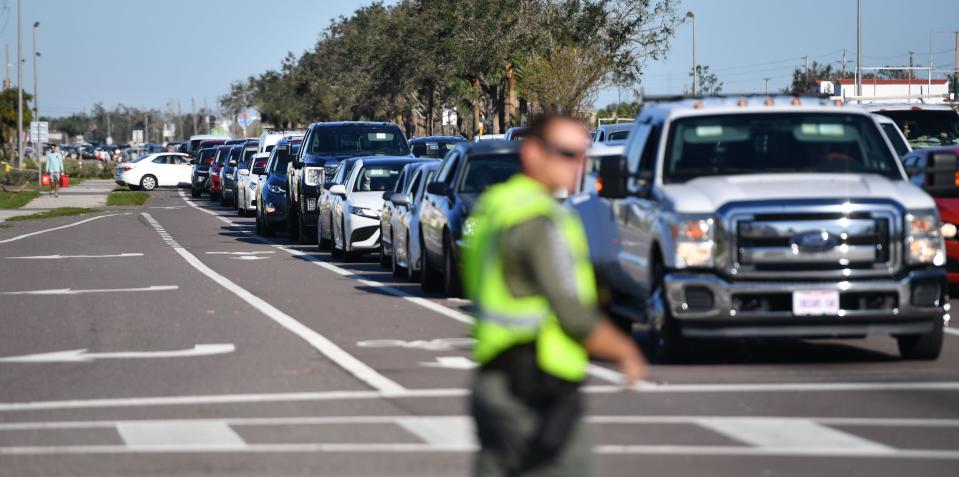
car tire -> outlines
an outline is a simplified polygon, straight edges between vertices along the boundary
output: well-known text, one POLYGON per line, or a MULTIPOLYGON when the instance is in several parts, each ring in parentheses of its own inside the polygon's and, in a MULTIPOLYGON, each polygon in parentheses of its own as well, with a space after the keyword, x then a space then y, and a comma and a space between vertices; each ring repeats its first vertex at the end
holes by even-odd
POLYGON ((444 238, 444 262, 443 285, 443 290, 447 297, 454 298, 460 298, 462 295, 462 290, 458 267, 456 262, 456 258, 453 254, 452 241, 448 234, 444 238))
POLYGON ((220 194, 219 205, 222 207, 227 207, 229 204, 227 200, 227 199, 225 191, 221 190, 220 194))
POLYGON ((648 301, 650 326, 648 335, 649 349, 649 360, 658 363, 671 363, 678 362, 685 352, 686 345, 678 322, 671 314, 665 295, 664 284, 665 268, 660 258, 656 256, 653 261, 652 275, 653 279, 653 292, 648 301))
POLYGON ((943 337, 944 333, 942 319, 937 319, 933 330, 927 333, 915 335, 905 335, 896 337, 899 351, 902 358, 908 360, 935 360, 940 356, 943 344, 943 337))
MULTIPOLYGON (((437 272, 433 270, 429 263, 425 246, 422 249, 422 263, 420 275, 420 281, 421 287, 424 292, 433 292, 441 290, 442 283, 441 278, 437 272)), ((421 245, 424 245, 422 238, 421 239, 421 245)))
MULTIPOLYGON (((321 221, 318 221, 317 232, 317 239, 318 247, 320 251, 328 251, 332 249, 332 239, 325 238, 322 236, 323 230, 321 221)), ((329 221, 331 228, 332 226, 332 216, 329 221)), ((332 238, 332 231, 330 235, 332 238)))
MULTIPOLYGON (((395 266, 395 252, 388 255, 385 248, 385 241, 382 236, 380 240, 379 255, 379 260, 381 267, 386 268, 390 268, 395 266)), ((391 242, 395 248, 395 242, 392 241, 392 229, 390 229, 391 242)))
POLYGON ((391 272, 393 277, 398 278, 404 277, 407 273, 407 268, 402 267, 397 260, 397 254, 395 250, 395 243, 394 246, 394 253, 391 254, 390 257, 391 272))
POLYGON ((288 204, 288 211, 286 223, 286 230, 288 239, 291 241, 295 240, 299 234, 299 230, 298 226, 299 222, 297 210, 292 204, 288 204))
POLYGON ((146 191, 152 191, 156 189, 158 184, 157 179, 154 175, 147 174, 141 178, 139 187, 146 191))
MULTIPOLYGON (((343 249, 339 248, 337 245, 335 234, 336 232, 331 219, 331 256, 335 259, 339 259, 343 257, 344 253, 343 249)), ((345 246, 345 240, 344 243, 345 246)))
POLYGON ((258 216, 260 217, 261 226, 260 227, 261 233, 263 237, 275 237, 275 229, 273 225, 266 219, 266 216, 258 212, 258 216))
POLYGON ((199 198, 201 195, 201 191, 195 188, 191 188, 191 197, 194 198, 199 198))
POLYGON ((262 236, 263 234, 261 218, 259 213, 255 213, 255 232, 257 236, 262 236))
MULTIPOLYGON (((420 272, 414 270, 413 263, 411 257, 409 245, 410 243, 410 238, 407 232, 406 241, 406 251, 407 263, 406 272, 407 280, 412 283, 420 281, 420 272)), ((394 253, 395 256, 395 250, 394 253)))
POLYGON ((316 235, 316 231, 309 227, 304 224, 302 219, 302 215, 298 214, 298 230, 299 234, 297 239, 299 244, 304 245, 310 245, 315 243, 316 235))

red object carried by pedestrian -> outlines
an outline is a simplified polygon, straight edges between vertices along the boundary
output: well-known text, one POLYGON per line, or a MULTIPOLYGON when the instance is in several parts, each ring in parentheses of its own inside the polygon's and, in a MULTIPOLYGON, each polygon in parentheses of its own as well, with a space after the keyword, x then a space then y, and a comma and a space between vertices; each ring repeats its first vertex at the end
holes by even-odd
POLYGON ((69 179, 67 175, 65 174, 61 174, 60 177, 60 186, 61 188, 65 188, 69 187, 69 179))
POLYGON ((48 173, 43 173, 42 177, 41 178, 41 185, 42 185, 46 186, 51 184, 51 179, 48 173))

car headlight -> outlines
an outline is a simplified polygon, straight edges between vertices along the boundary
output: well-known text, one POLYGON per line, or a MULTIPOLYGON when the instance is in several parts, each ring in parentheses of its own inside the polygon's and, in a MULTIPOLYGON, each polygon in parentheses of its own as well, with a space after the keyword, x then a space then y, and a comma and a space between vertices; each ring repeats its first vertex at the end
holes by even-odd
POLYGON ((380 219, 380 212, 373 209, 358 207, 351 207, 351 213, 358 216, 370 218, 375 219, 380 219))
POLYGON ((710 268, 714 266, 716 244, 715 239, 715 221, 711 218, 695 218, 677 217, 676 222, 671 226, 675 249, 675 268, 710 268))
POLYGON ((270 185, 268 190, 272 193, 277 194, 284 194, 287 192, 286 191, 283 187, 275 185, 270 185))
POLYGON ((948 240, 955 239, 959 233, 959 228, 954 224, 946 222, 940 228, 940 232, 943 238, 948 240))
POLYGON ((304 171, 304 181, 306 185, 314 186, 320 183, 321 178, 323 171, 323 167, 307 167, 304 171))
POLYGON ((464 220, 462 230, 462 237, 468 237, 472 236, 475 232, 476 225, 476 221, 473 217, 469 217, 464 220))
POLYGON ((945 246, 941 230, 942 226, 935 212, 909 212, 905 216, 907 258, 909 263, 916 264, 931 264, 935 266, 942 266, 945 262, 945 246))

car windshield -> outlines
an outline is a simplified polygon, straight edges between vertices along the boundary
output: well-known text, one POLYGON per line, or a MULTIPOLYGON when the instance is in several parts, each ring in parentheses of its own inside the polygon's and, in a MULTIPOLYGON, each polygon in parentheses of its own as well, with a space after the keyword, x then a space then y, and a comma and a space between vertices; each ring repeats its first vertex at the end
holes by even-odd
POLYGON ((874 173, 898 180, 902 179, 900 169, 871 118, 856 114, 818 113, 764 113, 703 116, 676 120, 671 128, 664 161, 663 174, 665 182, 685 182, 701 176, 794 173, 874 173))
POLYGON ((463 177, 459 190, 462 193, 482 193, 490 186, 507 180, 521 169, 518 156, 514 154, 501 154, 499 155, 477 156, 471 157, 465 165, 463 177))
POLYGON ((414 156, 419 157, 442 158, 450 150, 456 147, 459 142, 453 141, 429 141, 427 142, 417 142, 411 145, 411 151, 414 156))
POLYGON ((330 156, 345 156, 378 155, 400 156, 409 154, 409 149, 400 131, 395 129, 332 129, 326 130, 318 130, 311 138, 308 151, 309 155, 330 156))
POLYGON ((923 148, 957 144, 959 140, 959 115, 955 111, 919 109, 921 110, 883 111, 878 113, 894 120, 909 142, 915 148, 923 148))
POLYGON ((630 132, 629 130, 618 131, 610 132, 607 137, 605 141, 621 141, 627 139, 630 132))
POLYGON ((200 151, 199 155, 199 159, 198 163, 202 165, 211 165, 216 155, 216 150, 209 149, 205 149, 200 151))
MULTIPOLYGON (((239 161, 242 156, 243 152, 242 148, 234 147, 230 152, 229 158, 228 161, 231 162, 235 162, 233 161, 239 162, 239 161)), ((228 162, 227 165, 229 165, 228 162)))
POLYGON ((903 140, 899 130, 894 124, 884 123, 879 124, 890 141, 899 156, 903 156, 909 152, 909 145, 903 140))
POLYGON ((353 188, 354 191, 361 192, 371 192, 393 190, 399 175, 406 163, 397 163, 395 164, 389 164, 365 166, 359 172, 353 188))
POLYGON ((256 155, 258 149, 245 149, 242 158, 239 165, 243 168, 250 163, 251 159, 256 155))
POLYGON ((295 154, 290 154, 281 150, 276 152, 276 158, 273 162, 270 172, 279 172, 284 173, 287 171, 288 165, 291 161, 295 154))

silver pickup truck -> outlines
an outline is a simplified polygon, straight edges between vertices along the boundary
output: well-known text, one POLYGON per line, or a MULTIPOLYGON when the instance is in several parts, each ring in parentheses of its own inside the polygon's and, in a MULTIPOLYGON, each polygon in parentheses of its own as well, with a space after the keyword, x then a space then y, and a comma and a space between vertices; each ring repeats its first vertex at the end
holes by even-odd
POLYGON ((896 336, 901 356, 907 359, 936 359, 940 353, 946 314, 945 250, 935 203, 925 192, 908 182, 893 148, 868 112, 815 97, 757 97, 688 99, 649 106, 637 120, 622 157, 604 159, 599 168, 603 196, 611 200, 623 240, 618 262, 650 295, 637 313, 648 327, 655 359, 670 360, 682 354, 687 338, 758 337, 861 337, 871 333, 896 336))

